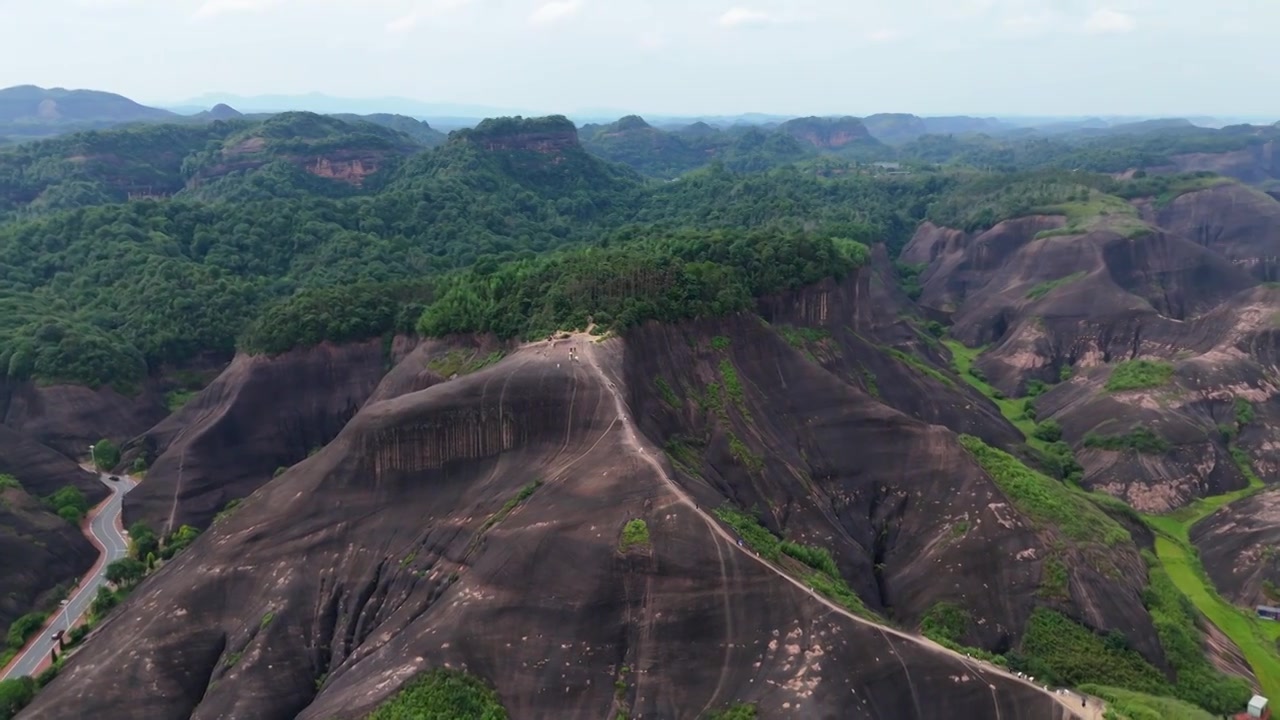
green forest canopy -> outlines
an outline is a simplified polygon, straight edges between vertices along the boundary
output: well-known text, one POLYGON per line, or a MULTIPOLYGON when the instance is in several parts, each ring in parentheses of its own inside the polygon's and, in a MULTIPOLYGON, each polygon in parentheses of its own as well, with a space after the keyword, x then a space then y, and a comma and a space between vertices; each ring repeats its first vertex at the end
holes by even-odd
MULTIPOLYGON (((973 229, 1051 204, 1174 193, 1206 180, 1157 177, 1131 180, 1034 168, 1053 166, 1040 156, 1027 161, 1021 175, 949 170, 886 178, 842 172, 843 165, 806 165, 763 129, 733 134, 735 151, 672 182, 654 182, 585 153, 565 118, 497 119, 453 135, 439 148, 393 158, 360 188, 311 175, 290 162, 291 153, 338 148, 408 151, 409 138, 382 126, 290 112, 258 124, 245 120, 197 125, 150 125, 77 134, 0 151, 0 239, 0 375, 130 390, 161 366, 182 364, 203 353, 228 355, 237 348, 274 353, 327 340, 347 341, 418 327, 431 332, 486 329, 513 338, 594 319, 620 328, 647 318, 672 319, 744 309, 753 297, 794 287, 866 262, 863 247, 883 242, 894 257, 922 219, 973 229), (186 180, 255 136, 263 139, 261 166, 188 189, 186 180), (138 187, 172 197, 121 202, 138 187), (800 263, 783 256, 783 250, 808 253, 800 263)), ((1138 147, 1241 147, 1257 140, 1256 134, 1227 132, 1048 142, 1053 148, 1138 147)), ((983 147, 984 141, 965 138, 961 145, 983 147)))

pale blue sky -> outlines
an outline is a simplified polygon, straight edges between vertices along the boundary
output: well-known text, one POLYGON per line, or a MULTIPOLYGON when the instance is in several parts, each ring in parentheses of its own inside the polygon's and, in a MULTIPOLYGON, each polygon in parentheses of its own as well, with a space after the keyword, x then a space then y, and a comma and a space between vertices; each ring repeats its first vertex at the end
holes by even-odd
POLYGON ((0 86, 27 84, 112 90, 157 105, 217 91, 247 94, 319 92, 358 97, 397 95, 433 102, 456 102, 570 113, 589 107, 669 114, 760 112, 820 114, 896 111, 924 114, 1027 114, 1258 115, 1280 117, 1280 53, 1274 46, 1280 3, 1274 0, 545 0, 0 0, 5 30, 0 48, 0 86))

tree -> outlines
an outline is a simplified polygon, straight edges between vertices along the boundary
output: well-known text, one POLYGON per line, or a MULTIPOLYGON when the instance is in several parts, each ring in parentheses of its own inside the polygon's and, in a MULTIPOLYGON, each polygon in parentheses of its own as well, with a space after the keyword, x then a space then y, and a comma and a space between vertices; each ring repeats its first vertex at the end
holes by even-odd
POLYGON ((107 472, 120 463, 120 453, 119 448, 110 441, 106 439, 102 439, 93 445, 93 458, 95 465, 100 471, 107 472))
POLYGON ((161 551, 161 557, 168 559, 190 546, 195 541, 199 534, 197 529, 188 525, 182 525, 178 530, 167 538, 161 551))
POLYGON ((107 580, 118 587, 130 587, 142 579, 146 573, 146 568, 143 562, 133 558, 127 557, 107 565, 105 575, 107 580))
POLYGON ((1061 440, 1063 433, 1061 426, 1055 420, 1046 420, 1036 426, 1033 432, 1034 437, 1049 443, 1053 443, 1061 440))
POLYGON ((36 691, 35 681, 29 677, 0 681, 0 720, 8 720, 13 717, 31 701, 36 691))
POLYGON ((119 603, 120 597, 105 586, 100 586, 90 607, 90 611, 94 617, 99 618, 103 616, 119 603))
POLYGON ((154 531, 142 521, 138 521, 129 527, 128 531, 130 538, 129 556, 135 559, 141 559, 152 553, 159 553, 159 540, 154 531))

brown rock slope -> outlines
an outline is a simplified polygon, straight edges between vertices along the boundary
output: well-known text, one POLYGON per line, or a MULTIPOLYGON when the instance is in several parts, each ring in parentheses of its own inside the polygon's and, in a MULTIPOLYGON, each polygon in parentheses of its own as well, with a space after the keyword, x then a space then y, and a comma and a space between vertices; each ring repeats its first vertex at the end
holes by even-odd
POLYGON ((32 382, 14 383, 0 383, 0 423, 34 440, 72 457, 87 457, 89 445, 105 437, 117 443, 122 442, 144 431, 168 415, 162 383, 149 381, 136 396, 127 396, 105 387, 96 390, 81 386, 67 385, 40 386, 32 382))
POLYGON ((0 474, 14 477, 21 487, 0 486, 0 578, 4 579, 0 596, 0 634, 6 633, 9 625, 16 618, 42 605, 49 592, 76 579, 91 567, 99 553, 77 528, 51 512, 40 500, 65 486, 73 486, 82 490, 91 506, 103 499, 108 492, 92 474, 83 471, 67 458, 0 425, 0 474))
POLYGON ((1234 603, 1246 606, 1261 604, 1274 605, 1280 602, 1280 562, 1276 549, 1280 542, 1280 493, 1272 489, 1232 503, 1194 526, 1190 537, 1199 549, 1204 568, 1220 593, 1234 603))
MULTIPOLYGON (((1280 392, 1280 368, 1276 367, 1275 333, 1280 324, 1280 292, 1259 283, 1274 275, 1280 223, 1280 202, 1237 185, 1227 184, 1180 196, 1158 211, 1151 202, 1139 202, 1142 213, 1159 227, 1103 222, 1087 232, 1064 236, 1061 217, 1032 217, 1006 221, 976 236, 925 224, 903 254, 907 262, 926 263, 921 305, 952 320, 951 334, 967 346, 988 348, 975 365, 996 389, 1013 398, 1024 393, 1032 379, 1052 385, 1068 375, 1073 377, 1034 402, 1038 420, 1058 421, 1086 469, 1085 483, 1122 497, 1143 511, 1166 511, 1203 496, 1243 487, 1247 482, 1230 453, 1220 426, 1233 426, 1236 398, 1261 410, 1280 392), (1129 391, 1110 391, 1107 382, 1118 363, 1139 357, 1166 364, 1173 369, 1165 382, 1129 391), (1084 444, 1089 435, 1121 437, 1136 430, 1151 431, 1170 447, 1152 452, 1109 450, 1084 444)), ((1276 459, 1270 433, 1243 427, 1240 442, 1256 464, 1274 466, 1276 459)))
MULTIPOLYGON (((125 453, 126 462, 140 453, 153 459, 146 481, 127 496, 124 513, 129 523, 140 521, 167 532, 187 523, 203 529, 230 500, 243 498, 268 481, 279 468, 288 467, 322 447, 335 436, 377 388, 393 360, 413 350, 412 344, 401 341, 387 351, 379 340, 338 346, 327 345, 291 351, 275 357, 240 355, 210 385, 184 407, 129 443, 125 453)), ((396 376, 406 375, 410 387, 415 380, 408 365, 396 370, 396 376)), ((419 358, 412 366, 426 370, 426 360, 419 358)))
MULTIPOLYGON (((689 358, 689 343, 665 352, 640 337, 600 344, 588 338, 531 345, 483 371, 366 406, 325 449, 266 485, 184 554, 145 583, 22 717, 187 718, 358 718, 420 670, 444 664, 465 667, 493 682, 513 717, 595 718, 610 715, 624 701, 636 716, 687 718, 738 699, 757 701, 764 717, 847 718, 1064 717, 1053 697, 1010 678, 985 672, 947 652, 857 622, 815 599, 727 538, 685 500, 657 446, 639 434, 624 401, 639 363, 689 358), (633 517, 647 521, 651 544, 621 552, 621 527, 633 517), (622 664, 635 670, 623 693, 613 685, 622 664)), ((941 461, 961 466, 955 491, 962 505, 999 499, 943 432, 885 410, 847 410, 859 400, 815 366, 793 364, 781 377, 798 397, 809 397, 816 384, 831 393, 810 408, 807 422, 785 425, 816 440, 841 435, 839 447, 868 448, 900 427, 922 449, 944 447, 941 461)), ((705 482, 681 475, 698 504, 717 498, 722 477, 705 482)), ((996 552, 987 562, 1027 577, 1035 566, 996 552)), ((951 551, 919 549, 922 567, 946 568, 951 551)), ((983 536, 999 533, 998 509, 976 522, 983 536)), ((1008 550, 1034 543, 1028 530, 1008 533, 1008 550)), ((940 570, 960 584, 973 569, 940 570)), ((902 544, 920 545, 928 539, 903 535, 902 544)))

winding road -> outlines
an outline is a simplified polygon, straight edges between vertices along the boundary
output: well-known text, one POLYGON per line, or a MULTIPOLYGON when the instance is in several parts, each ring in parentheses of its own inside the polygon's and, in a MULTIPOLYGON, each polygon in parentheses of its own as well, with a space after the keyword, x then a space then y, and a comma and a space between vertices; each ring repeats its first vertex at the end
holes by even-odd
POLYGON ((99 587, 106 584, 105 574, 108 564, 127 556, 128 540, 122 531, 121 516, 123 498, 136 484, 130 476, 101 473, 97 476, 111 491, 111 495, 91 511, 85 529, 86 536, 98 547, 100 554, 98 561, 82 578, 65 605, 60 608, 0 676, 0 680, 38 674, 51 660, 51 652, 57 643, 52 636, 58 631, 68 631, 87 613, 99 587), (109 477, 118 477, 119 481, 111 481, 109 477))
MULTIPOLYGON (((1067 717, 1085 720, 1102 720, 1106 708, 1101 700, 1073 693, 1062 695, 1011 672, 949 649, 928 639, 870 621, 829 600, 769 561, 743 546, 714 518, 696 504, 684 489, 668 473, 655 452, 647 450, 641 435, 626 409, 626 404, 613 379, 608 376, 596 358, 597 338, 584 333, 577 333, 573 338, 578 344, 577 355, 585 359, 585 364, 612 396, 618 418, 622 420, 626 444, 649 464, 678 499, 705 522, 711 531, 724 540, 729 548, 737 550, 801 590, 832 611, 859 624, 875 628, 884 635, 892 653, 897 655, 889 640, 890 636, 926 647, 932 651, 955 658, 979 676, 996 675, 1045 693, 1066 711, 1067 717)), ((998 718, 999 702, 995 699, 996 687, 991 687, 998 718)))

